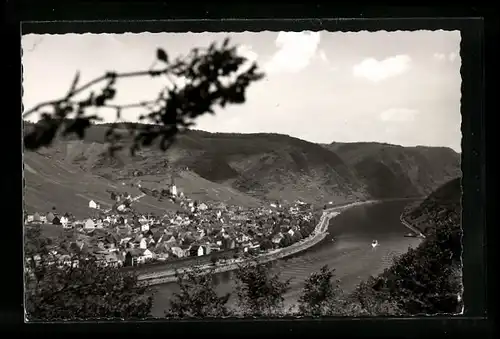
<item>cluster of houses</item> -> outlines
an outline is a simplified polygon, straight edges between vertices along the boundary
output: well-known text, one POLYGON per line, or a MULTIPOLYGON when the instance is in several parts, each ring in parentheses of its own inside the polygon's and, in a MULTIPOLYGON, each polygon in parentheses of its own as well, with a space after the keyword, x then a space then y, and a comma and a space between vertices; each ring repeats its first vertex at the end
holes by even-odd
MULTIPOLYGON (((26 216, 25 224, 47 224, 60 225, 73 235, 53 248, 54 255, 64 262, 75 252, 90 254, 107 265, 118 266, 129 266, 155 261, 165 261, 176 260, 180 258, 205 256, 215 252, 227 251, 238 249, 241 253, 266 251, 275 248, 284 247, 309 235, 314 229, 316 222, 311 206, 299 201, 286 207, 276 203, 263 207, 248 209, 236 206, 229 206, 223 203, 198 203, 182 197, 178 202, 185 208, 181 211, 173 211, 160 216, 139 214, 129 204, 126 209, 113 209, 96 217, 83 220, 77 220, 67 213, 60 217, 53 212, 42 215, 38 213, 26 216)), ((98 209, 99 205, 91 200, 88 207, 98 209)), ((177 191, 171 190, 172 195, 177 195, 177 191)))

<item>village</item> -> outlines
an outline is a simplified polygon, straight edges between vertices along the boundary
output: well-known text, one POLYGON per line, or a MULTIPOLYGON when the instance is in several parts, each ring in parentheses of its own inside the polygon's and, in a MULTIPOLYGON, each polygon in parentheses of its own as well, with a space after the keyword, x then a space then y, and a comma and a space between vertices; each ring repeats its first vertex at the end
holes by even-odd
MULTIPOLYGON (((144 193, 133 199, 130 195, 110 192, 110 197, 115 203, 111 209, 104 210, 93 200, 89 202, 89 208, 95 211, 94 216, 84 220, 78 220, 68 213, 60 214, 54 210, 44 214, 38 212, 31 214, 25 214, 25 226, 30 227, 58 227, 64 230, 65 236, 51 244, 50 252, 59 264, 70 264, 74 253, 95 258, 104 265, 117 267, 138 266, 161 262, 174 262, 190 257, 206 257, 215 254, 228 254, 225 258, 264 253, 273 249, 286 247, 308 236, 313 232, 319 217, 314 214, 312 205, 299 201, 286 205, 276 202, 264 207, 247 209, 222 203, 197 202, 186 197, 175 185, 171 185, 167 193, 161 193, 182 208, 177 211, 170 211, 161 216, 138 213, 133 207, 133 202, 148 194, 148 190, 140 189, 144 193)), ((41 257, 35 256, 33 260, 38 261, 41 257)))

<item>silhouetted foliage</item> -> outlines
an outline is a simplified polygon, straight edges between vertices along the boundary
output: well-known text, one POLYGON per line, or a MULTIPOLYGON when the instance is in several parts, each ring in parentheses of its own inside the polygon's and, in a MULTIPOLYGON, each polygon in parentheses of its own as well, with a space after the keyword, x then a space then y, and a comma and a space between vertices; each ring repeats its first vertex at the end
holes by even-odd
POLYGON ((319 272, 313 273, 306 281, 303 289, 298 301, 299 311, 302 315, 318 316, 323 315, 329 315, 331 305, 339 292, 338 286, 336 286, 332 280, 334 276, 334 269, 330 270, 327 265, 326 265, 321 268, 319 272))
POLYGON ((39 261, 33 265, 33 269, 26 273, 25 310, 29 320, 55 321, 59 320, 124 319, 141 319, 149 316, 152 305, 152 296, 148 293, 148 288, 139 282, 136 275, 122 272, 117 268, 105 267, 92 258, 75 255, 70 258, 67 264, 59 264, 55 258, 49 255, 43 255, 39 261))
POLYGON ((173 298, 170 302, 170 309, 164 313, 166 317, 180 318, 191 317, 222 317, 230 314, 226 305, 230 297, 229 293, 221 297, 215 291, 212 277, 213 271, 203 272, 197 268, 180 273, 176 273, 177 283, 180 288, 180 292, 174 294, 173 298))
POLYGON ((117 121, 121 118, 121 112, 126 109, 135 108, 143 109, 144 113, 139 119, 150 124, 139 124, 115 123, 110 125, 105 137, 111 154, 123 148, 126 141, 131 143, 130 150, 132 154, 141 147, 147 147, 158 141, 161 149, 166 150, 171 146, 178 134, 184 132, 193 125, 196 118, 207 113, 213 114, 216 106, 223 108, 228 104, 244 104, 246 90, 250 84, 262 78, 263 74, 258 72, 256 64, 251 65, 248 69, 244 69, 246 58, 239 56, 235 46, 229 46, 228 38, 220 45, 212 44, 206 49, 195 48, 185 57, 170 60, 167 53, 158 48, 156 56, 162 67, 158 69, 122 73, 108 72, 102 76, 78 87, 80 76, 78 71, 68 92, 63 98, 42 103, 22 113, 24 118, 35 112, 41 112, 41 119, 28 130, 24 137, 24 146, 27 151, 49 146, 56 137, 75 135, 82 140, 85 136, 85 131, 94 123, 102 119, 97 115, 87 115, 88 109, 115 109, 117 121), (164 77, 170 83, 151 101, 121 105, 115 105, 111 103, 117 92, 117 80, 124 78, 145 77, 164 77), (95 85, 104 83, 104 88, 97 93, 91 90, 95 85), (86 91, 90 91, 87 97, 81 101, 74 98, 86 91), (48 107, 52 109, 52 113, 47 112, 48 107))
POLYGON ((291 280, 281 281, 279 274, 272 274, 268 268, 261 264, 253 263, 249 263, 240 266, 236 272, 236 289, 240 311, 242 315, 251 316, 278 316, 284 314, 284 295, 289 289, 291 280))

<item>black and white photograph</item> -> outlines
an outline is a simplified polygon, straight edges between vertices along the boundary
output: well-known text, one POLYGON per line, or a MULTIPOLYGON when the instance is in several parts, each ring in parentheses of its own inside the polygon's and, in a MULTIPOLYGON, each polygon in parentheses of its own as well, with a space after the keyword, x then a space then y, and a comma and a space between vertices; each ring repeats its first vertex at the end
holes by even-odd
POLYGON ((392 317, 458 315, 463 313, 462 259, 461 80, 460 30, 338 31, 302 31, 70 34, 22 34, 22 60, 24 295, 25 322, 50 321, 278 317, 392 317))

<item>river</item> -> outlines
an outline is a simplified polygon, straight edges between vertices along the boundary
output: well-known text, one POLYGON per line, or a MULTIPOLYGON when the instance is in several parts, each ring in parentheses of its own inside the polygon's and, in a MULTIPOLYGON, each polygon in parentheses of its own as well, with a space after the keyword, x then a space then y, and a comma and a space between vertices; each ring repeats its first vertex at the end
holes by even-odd
MULTIPOLYGON (((335 279, 340 279, 340 285, 346 292, 350 291, 360 282, 373 275, 378 274, 391 265, 393 258, 407 251, 409 247, 416 247, 422 239, 403 236, 410 231, 401 222, 399 218, 404 208, 411 201, 395 201, 357 206, 347 209, 330 221, 329 233, 323 241, 315 246, 294 256, 272 263, 272 269, 280 271, 283 279, 292 278, 291 289, 285 296, 285 302, 287 306, 295 303, 300 293, 306 278, 312 273, 318 271, 324 264, 335 269, 335 279), (379 244, 374 250, 371 245, 372 240, 377 240, 379 244)), ((152 315, 158 317, 163 316, 163 312, 169 305, 169 300, 173 293, 179 290, 175 282, 161 285, 155 286, 156 292, 153 306, 152 315)), ((233 291, 234 284, 231 278, 233 273, 225 272, 214 276, 217 291, 221 294, 233 291)), ((230 304, 234 304, 235 299, 231 297, 230 304)))

